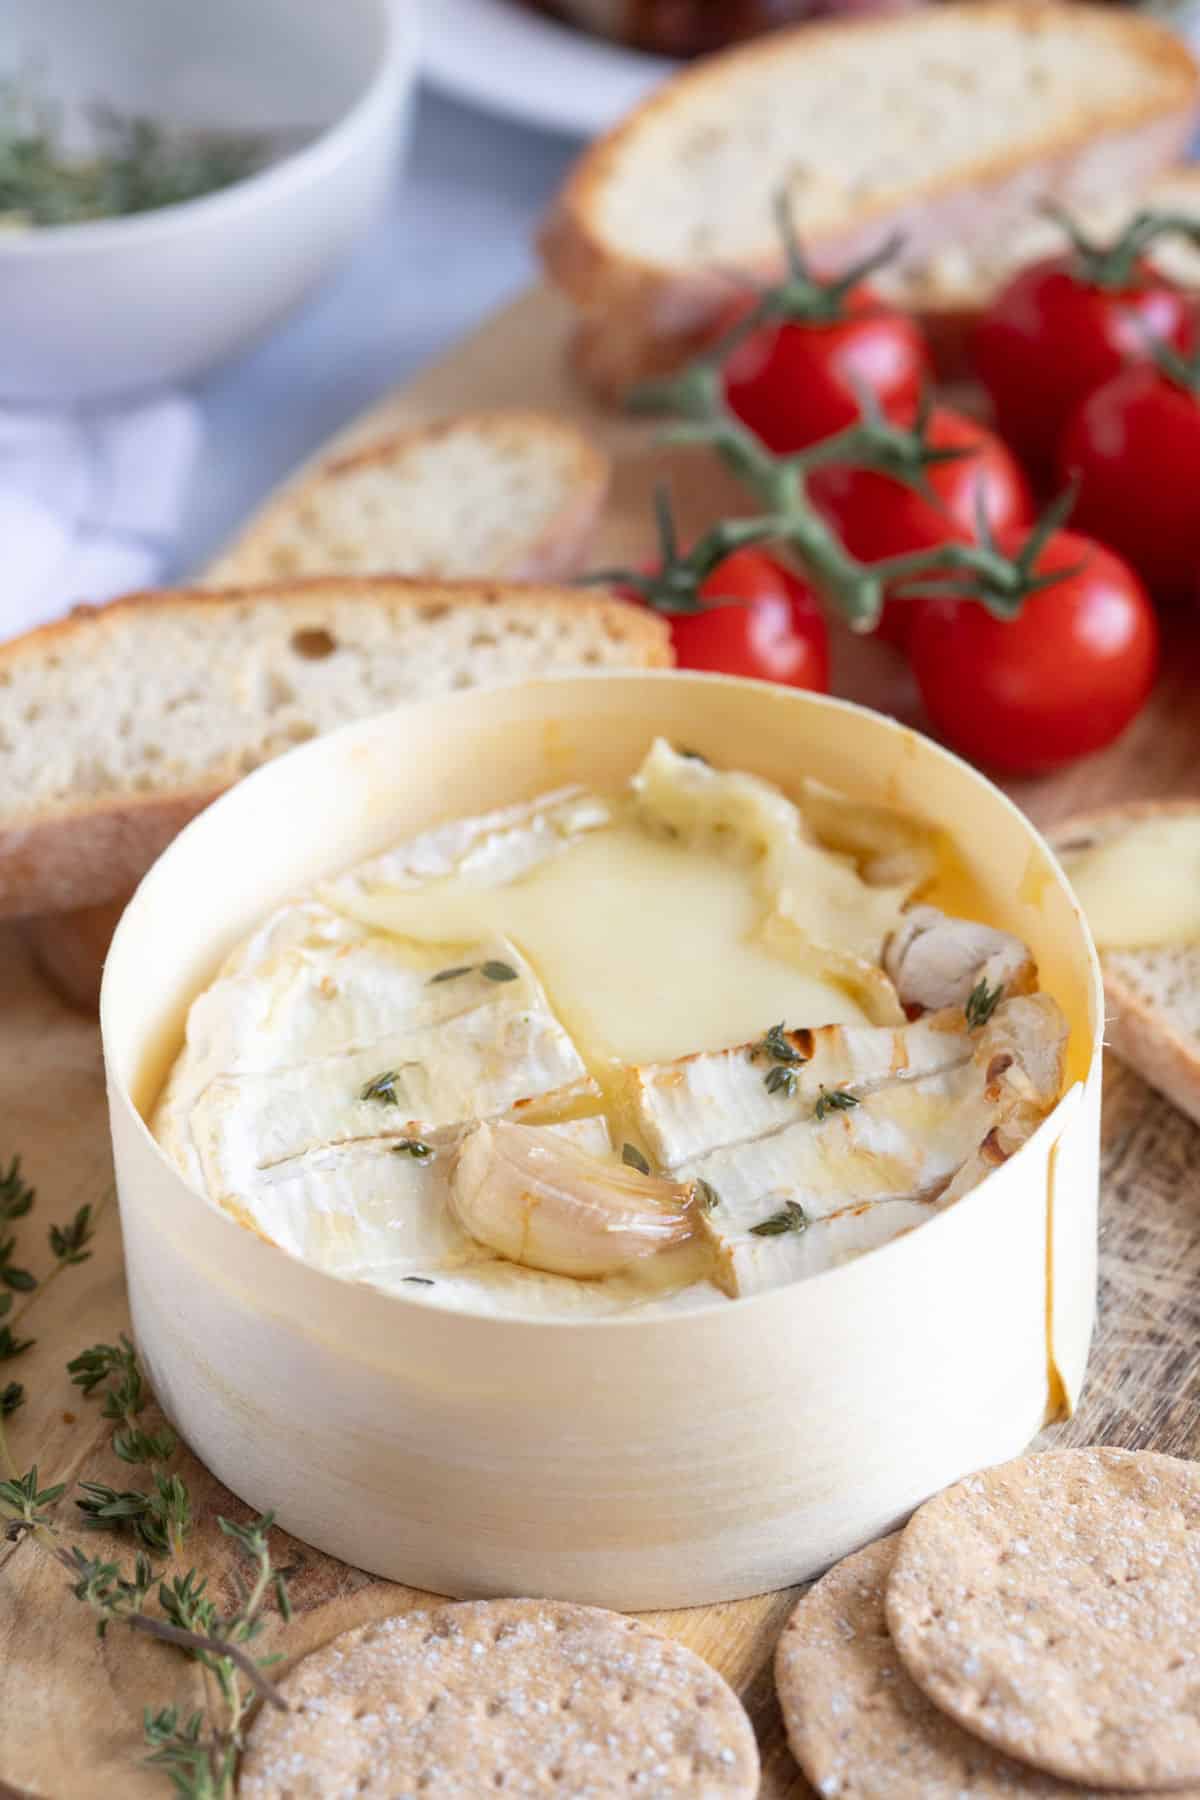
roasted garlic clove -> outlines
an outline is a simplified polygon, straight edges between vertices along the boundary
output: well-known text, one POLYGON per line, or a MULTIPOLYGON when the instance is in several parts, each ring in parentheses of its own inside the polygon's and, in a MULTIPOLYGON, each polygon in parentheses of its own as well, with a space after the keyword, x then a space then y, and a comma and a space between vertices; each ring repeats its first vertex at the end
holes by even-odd
POLYGON ((579 1277, 606 1277, 640 1259, 687 1240, 692 1234, 692 1186, 603 1162, 550 1131, 501 1122, 477 1125, 464 1136, 451 1171, 450 1205, 463 1228, 479 1242, 512 1262, 553 1273, 579 1277))

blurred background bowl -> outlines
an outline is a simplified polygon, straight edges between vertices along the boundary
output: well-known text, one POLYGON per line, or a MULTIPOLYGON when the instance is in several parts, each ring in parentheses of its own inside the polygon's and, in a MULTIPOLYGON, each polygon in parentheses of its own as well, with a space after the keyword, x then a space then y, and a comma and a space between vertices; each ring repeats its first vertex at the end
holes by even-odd
POLYGON ((195 200, 132 216, 0 233, 0 399, 19 402, 95 400, 186 379, 219 363, 250 344, 300 303, 341 262, 383 203, 405 135, 416 72, 416 0, 170 0, 109 0, 81 7, 78 0, 0 0, 0 75, 30 80, 64 110, 68 126, 97 103, 157 120, 172 128, 279 134, 300 146, 230 187, 195 200))

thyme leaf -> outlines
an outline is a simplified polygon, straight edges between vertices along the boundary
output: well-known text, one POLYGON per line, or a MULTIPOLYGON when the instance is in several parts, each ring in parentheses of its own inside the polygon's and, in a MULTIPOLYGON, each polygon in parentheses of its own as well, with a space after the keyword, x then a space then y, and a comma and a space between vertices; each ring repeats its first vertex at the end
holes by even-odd
POLYGON ((366 1082, 360 1091, 359 1099, 363 1101, 376 1101, 388 1105, 399 1105, 399 1100, 395 1085, 398 1078, 398 1070, 389 1070, 383 1072, 366 1082))
POLYGON ((702 1210, 706 1213, 712 1213, 720 1203, 720 1197, 717 1191, 710 1183, 703 1179, 697 1179, 694 1184, 697 1201, 702 1210))
POLYGON ((422 1285, 436 1285, 432 1278, 416 1275, 407 1275, 401 1279, 405 1284, 422 1285))
POLYGON ((25 1396, 25 1390, 21 1384, 11 1381, 0 1393, 0 1418, 10 1417, 23 1403, 25 1396))
POLYGON ((88 1204, 80 1208, 71 1222, 64 1226, 51 1225, 49 1229, 49 1243, 57 1263, 66 1266, 78 1265, 90 1259, 91 1251, 85 1247, 93 1240, 92 1206, 88 1204))
POLYGON ((519 980, 518 972, 507 963, 499 960, 487 960, 481 966, 480 971, 485 978, 492 982, 501 983, 519 980))
POLYGON ((794 1069, 777 1063, 769 1070, 764 1078, 764 1084, 769 1094, 782 1093, 789 1098, 794 1096, 797 1086, 797 1076, 794 1069))
POLYGON ((844 1090, 827 1090, 822 1086, 815 1107, 815 1118, 819 1122, 825 1119, 830 1113, 846 1111, 858 1106, 860 1101, 851 1093, 844 1090))
POLYGON ((407 1155, 419 1162, 424 1162, 434 1158, 435 1152, 432 1146, 417 1138, 407 1137, 401 1139, 391 1146, 391 1153, 397 1155, 407 1155))
POLYGON ((487 980, 497 983, 503 983, 519 980, 519 972, 509 964, 497 959, 489 959, 479 964, 458 965, 438 972, 429 978, 429 986, 456 979, 473 972, 478 972, 487 980))
POLYGON ((797 1202, 788 1200, 779 1211, 749 1229, 752 1235, 768 1237, 801 1232, 807 1229, 809 1221, 804 1209, 797 1202))
POLYGON ((37 1191, 24 1181, 21 1171, 21 1158, 14 1155, 5 1171, 0 1165, 0 1221, 13 1221, 28 1214, 34 1203, 37 1191))
POLYGON ((625 1142, 622 1149, 622 1163, 649 1177, 651 1171, 650 1165, 646 1158, 633 1144, 625 1142))
POLYGON ((993 988, 989 987, 985 978, 981 978, 969 995, 964 1008, 965 1018, 968 1029, 972 1031, 982 1028, 990 1019, 1004 993, 1004 984, 998 984, 993 988))
POLYGON ((762 1056, 768 1057, 775 1062, 787 1065, 800 1065, 806 1060, 794 1047, 788 1039, 784 1022, 780 1021, 769 1029, 762 1040, 754 1046, 751 1052, 752 1060, 762 1056))

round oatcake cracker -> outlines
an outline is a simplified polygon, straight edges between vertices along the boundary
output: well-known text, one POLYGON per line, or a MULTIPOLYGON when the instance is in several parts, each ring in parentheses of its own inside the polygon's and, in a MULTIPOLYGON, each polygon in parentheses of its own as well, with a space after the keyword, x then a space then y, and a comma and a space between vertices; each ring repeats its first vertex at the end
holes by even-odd
POLYGON ((239 1800, 332 1800, 333 1796, 393 1797, 428 1793, 431 1800, 483 1800, 483 1796, 557 1796, 559 1800, 687 1796, 702 1800, 752 1800, 758 1788, 759 1758, 750 1722, 732 1690, 703 1659, 635 1620, 599 1609, 530 1599, 448 1604, 395 1616, 343 1634, 300 1661, 279 1685, 292 1710, 261 1709, 251 1730, 239 1777, 239 1800))
MULTIPOLYGON (((1097 1791, 1068 1784, 1004 1756, 940 1713, 906 1674, 887 1631, 884 1596, 901 1537, 896 1533, 844 1559, 798 1602, 779 1642, 775 1663, 777 1689, 791 1750, 818 1794, 832 1800, 1097 1800, 1097 1791)), ((1191 1789, 1187 1800, 1200 1800, 1200 1789, 1191 1789)))
POLYGON ((885 1601, 889 1631, 908 1672, 937 1707, 1006 1753, 1069 1780, 1102 1788, 1176 1788, 1200 1780, 1200 1465, 1162 1455, 1097 1448, 1032 1455, 983 1472, 948 1489, 920 1509, 902 1535, 885 1601))

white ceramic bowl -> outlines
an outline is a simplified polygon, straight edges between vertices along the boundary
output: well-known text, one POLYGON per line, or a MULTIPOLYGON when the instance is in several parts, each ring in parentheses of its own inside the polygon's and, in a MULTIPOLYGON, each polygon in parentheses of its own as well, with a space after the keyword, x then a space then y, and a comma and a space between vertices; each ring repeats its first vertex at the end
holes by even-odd
POLYGON ((975 1468, 1017 1453, 1048 1419, 1072 1404, 1082 1378, 1093 1318, 1102 999, 1095 953, 1063 873, 1024 816, 973 769, 895 722, 842 702, 756 682, 674 673, 564 677, 418 704, 342 729, 282 757, 240 784, 190 824, 149 873, 120 922, 106 966, 101 1012, 129 1294, 137 1340, 159 1399, 192 1448, 233 1491, 324 1551, 412 1585, 454 1594, 540 1593, 619 1607, 677 1606, 735 1597, 800 1580, 892 1525, 927 1495, 975 1468), (1031 1140, 959 1203, 884 1247, 794 1286, 661 1318, 541 1321, 457 1313, 343 1280, 297 1261, 191 1191, 143 1122, 181 1037, 183 1011, 236 941, 283 899, 430 823, 483 811, 575 779, 611 787, 630 777, 657 732, 785 784, 803 770, 857 796, 909 810, 951 831, 989 917, 1024 936, 1072 1026, 1067 1092, 1031 1140))
POLYGON ((0 74, 32 70, 75 122, 97 100, 184 126, 314 133, 304 147, 230 188, 177 206, 118 219, 0 234, 0 400, 20 402, 94 400, 192 377, 242 349, 293 309, 340 262, 381 204, 392 175, 415 77, 415 0, 102 0, 3 0, 0 74))

